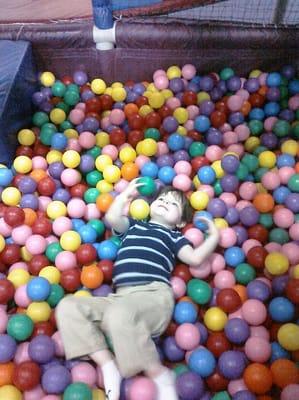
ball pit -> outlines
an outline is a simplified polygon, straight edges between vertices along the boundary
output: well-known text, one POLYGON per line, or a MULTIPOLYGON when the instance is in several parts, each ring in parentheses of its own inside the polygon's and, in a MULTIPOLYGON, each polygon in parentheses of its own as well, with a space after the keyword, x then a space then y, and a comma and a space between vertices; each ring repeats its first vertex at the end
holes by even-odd
MULTIPOLYGON (((183 233, 197 247, 205 238, 207 226, 197 218, 203 215, 213 220, 220 231, 220 245, 198 270, 178 263, 173 272, 172 285, 176 301, 172 321, 157 345, 161 358, 176 374, 177 390, 181 400, 272 399, 293 400, 299 396, 298 356, 299 348, 298 306, 299 300, 299 209, 298 78, 292 65, 273 72, 251 71, 247 77, 238 77, 230 67, 205 75, 198 75, 195 66, 188 64, 155 71, 152 82, 118 82, 110 85, 100 78, 89 79, 83 71, 74 71, 73 76, 57 77, 48 70, 39 75, 41 89, 32 98, 36 107, 31 126, 20 130, 17 135, 19 145, 12 167, 0 166, 0 399, 60 400, 104 399, 100 375, 91 361, 66 361, 55 323, 55 307, 66 294, 78 296, 105 296, 111 292, 112 268, 120 243, 105 220, 105 214, 115 197, 136 177, 145 184, 138 189, 138 196, 127 209, 128 215, 140 220, 148 218, 150 201, 161 186, 170 185, 185 192, 194 211, 193 221, 184 228, 183 233), (43 101, 35 101, 42 94, 43 101)), ((123 381, 122 400, 156 399, 156 387, 147 377, 140 376, 123 381)))

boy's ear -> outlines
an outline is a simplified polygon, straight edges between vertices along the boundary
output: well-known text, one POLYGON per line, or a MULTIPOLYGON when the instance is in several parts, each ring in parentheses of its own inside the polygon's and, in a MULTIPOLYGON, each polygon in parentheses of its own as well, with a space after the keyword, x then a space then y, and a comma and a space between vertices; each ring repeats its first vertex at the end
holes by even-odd
POLYGON ((182 221, 175 226, 179 229, 180 229, 184 228, 187 223, 186 221, 182 221))

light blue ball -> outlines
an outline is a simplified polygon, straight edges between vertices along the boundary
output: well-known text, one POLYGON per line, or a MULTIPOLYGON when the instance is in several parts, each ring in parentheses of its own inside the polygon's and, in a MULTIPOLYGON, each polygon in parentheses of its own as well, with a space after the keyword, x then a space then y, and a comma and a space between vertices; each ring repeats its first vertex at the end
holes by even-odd
POLYGON ((210 128, 211 124, 210 120, 207 116, 201 115, 200 115, 196 117, 194 121, 194 126, 195 130, 199 131, 200 132, 205 132, 210 128))
POLYGON ((4 168, 0 167, 0 186, 6 187, 7 186, 10 184, 13 178, 13 173, 10 169, 6 168, 4 168))
POLYGON ((174 318, 175 322, 179 324, 188 323, 193 323, 196 321, 197 317, 197 311, 195 307, 192 303, 184 301, 177 303, 174 310, 174 318))
POLYGON ((199 375, 204 378, 210 376, 214 371, 216 367, 216 361, 214 356, 209 350, 205 349, 195 349, 191 354, 189 358, 188 365, 191 370, 199 375))
POLYGON ((173 180, 176 175, 176 173, 174 169, 172 167, 168 166, 163 166, 165 167, 160 168, 158 173, 158 177, 163 183, 167 185, 172 183, 173 180))
POLYGON ((97 237, 97 232, 91 225, 85 224, 78 229, 78 232, 80 236, 83 243, 93 243, 96 241, 97 237))
POLYGON ((180 150, 184 148, 185 141, 183 136, 177 133, 174 133, 170 135, 167 140, 167 144, 170 150, 175 151, 176 151, 180 150))
POLYGON ((152 162, 148 162, 144 164, 141 169, 141 175, 144 176, 148 176, 154 179, 158 176, 159 169, 156 163, 152 162))
POLYGON ((245 254, 243 250, 240 247, 234 246, 233 247, 226 249, 224 253, 224 257, 227 264, 232 267, 235 267, 244 262, 245 258, 245 254))
POLYGON ((267 75, 266 81, 266 85, 270 87, 280 86, 281 84, 281 74, 277 72, 272 72, 267 75))
POLYGON ((295 307, 293 303, 289 300, 287 298, 280 296, 282 297, 277 297, 272 299, 269 304, 268 310, 271 317, 273 321, 285 323, 283 322, 289 322, 294 318, 295 314, 295 307))
POLYGON ((110 240, 109 239, 101 242, 97 250, 99 258, 102 259, 114 260, 116 258, 118 250, 118 246, 110 240))
POLYGON ((40 277, 33 277, 27 284, 26 288, 27 296, 33 301, 43 301, 47 299, 49 295, 51 290, 51 286, 49 282, 46 278, 40 277))
POLYGON ((209 166, 204 166, 200 168, 197 174, 198 177, 201 183, 206 184, 211 184, 215 182, 216 178, 216 174, 213 168, 209 166))

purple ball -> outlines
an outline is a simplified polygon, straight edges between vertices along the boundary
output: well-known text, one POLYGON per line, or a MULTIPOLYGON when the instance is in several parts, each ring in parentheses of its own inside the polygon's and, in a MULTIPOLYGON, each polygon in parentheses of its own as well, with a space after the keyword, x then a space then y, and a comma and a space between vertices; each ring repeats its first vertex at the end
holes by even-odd
POLYGON ((200 344, 203 345, 207 341, 208 337, 208 331, 204 324, 200 323, 201 322, 196 322, 195 325, 198 329, 200 333, 200 344))
POLYGON ((74 366, 78 365, 81 361, 80 359, 71 359, 69 360, 65 360, 64 362, 64 366, 69 370, 71 370, 74 366))
POLYGON ((260 215, 260 214, 254 206, 246 206, 248 207, 244 207, 240 212, 240 220, 243 225, 248 226, 252 226, 258 223, 260 215))
POLYGON ((112 108, 115 109, 121 109, 123 110, 125 106, 125 103, 123 102, 118 102, 114 103, 114 104, 112 108))
POLYGON ((239 222, 239 213, 237 209, 233 207, 229 207, 225 216, 225 220, 230 224, 228 225, 234 225, 239 222))
POLYGON ((41 104, 45 99, 45 98, 44 94, 40 91, 35 92, 32 96, 32 100, 33 104, 37 106, 41 104))
POLYGON ((112 289, 109 285, 105 284, 102 284, 101 286, 96 289, 95 288, 92 292, 93 296, 100 297, 107 297, 111 292, 112 294, 112 289))
POLYGON ((237 392, 233 395, 232 400, 255 400, 257 399, 255 395, 249 391, 247 390, 242 390, 237 392))
POLYGON ((86 102, 88 100, 95 97, 95 95, 92 91, 87 89, 88 90, 84 90, 81 94, 81 97, 82 101, 86 102))
POLYGON ((190 83, 189 81, 186 89, 186 90, 191 91, 197 93, 200 89, 200 87, 198 83, 190 81, 190 83))
POLYGON ((87 117, 83 122, 83 126, 84 130, 92 132, 96 133, 99 128, 100 124, 98 120, 96 118, 92 117, 87 117))
POLYGON ((295 120, 295 115, 294 111, 293 111, 289 109, 285 109, 280 112, 278 117, 280 118, 278 119, 281 119, 291 122, 295 120))
POLYGON ((51 394, 59 394, 63 393, 66 388, 71 382, 71 374, 69 370, 64 366, 58 365, 59 366, 54 366, 48 369, 42 376, 42 386, 46 393, 51 394))
POLYGON ((221 145, 223 141, 223 134, 217 129, 213 127, 210 127, 207 132, 206 134, 206 138, 207 144, 212 145, 221 145))
POLYGON ((24 176, 19 182, 18 187, 20 191, 24 194, 30 194, 34 193, 37 187, 37 184, 35 180, 29 176, 24 176))
POLYGON ((269 87, 266 94, 266 98, 270 101, 278 101, 280 98, 280 89, 277 87, 269 87))
POLYGON ((46 113, 50 113, 50 111, 54 108, 53 104, 48 101, 43 101, 40 105, 40 110, 44 111, 46 113))
POLYGON ((241 79, 237 76, 233 76, 229 78, 226 83, 227 88, 229 91, 234 92, 238 91, 241 87, 241 79))
POLYGON ((38 198, 36 195, 32 194, 24 194, 21 198, 20 203, 20 207, 23 208, 30 208, 34 210, 37 210, 39 206, 38 202, 38 198))
POLYGON ((200 81, 200 89, 207 92, 213 89, 214 85, 214 81, 212 77, 208 76, 203 76, 200 81))
POLYGON ((259 80, 258 78, 250 78, 246 80, 244 84, 244 89, 248 91, 249 93, 253 93, 257 91, 259 88, 260 87, 259 80))
POLYGON ((229 124, 233 127, 237 127, 235 126, 242 124, 244 121, 244 115, 240 112, 235 112, 230 114, 228 120, 229 124))
POLYGON ((237 176, 230 174, 226 174, 228 175, 224 175, 221 179, 220 182, 222 189, 226 192, 233 193, 237 191, 239 184, 239 180, 237 176))
POLYGON ((224 217, 227 213, 227 207, 224 201, 218 198, 214 198, 209 201, 207 209, 208 212, 211 213, 214 218, 220 217, 224 217))
POLYGON ((170 133, 174 133, 177 129, 179 124, 178 125, 178 121, 175 118, 171 116, 167 116, 163 121, 163 128, 166 132, 170 133))
POLYGON ((63 363, 62 359, 59 359, 55 357, 56 358, 52 358, 50 361, 43 364, 41 364, 42 372, 43 373, 44 373, 50 368, 54 366, 63 365, 63 363))
POLYGON ((167 337, 166 337, 164 341, 162 346, 163 352, 167 360, 171 362, 178 362, 183 360, 185 356, 185 351, 180 348, 176 343, 175 338, 171 336, 167 337))
MULTIPOLYGON (((187 151, 193 142, 193 139, 191 137, 187 136, 185 136, 184 150, 185 148, 187 151)), ((190 157, 189 158, 190 160, 190 157)))
POLYGON ((76 84, 81 86, 88 82, 88 78, 87 74, 83 71, 75 71, 73 75, 73 79, 76 84))
POLYGON ((221 161, 221 166, 226 173, 230 174, 234 174, 237 170, 240 164, 240 163, 239 159, 235 156, 231 155, 227 155, 223 157, 221 161))
POLYGON ((134 93, 135 92, 138 96, 139 94, 139 96, 143 94, 146 88, 145 87, 142 83, 138 83, 134 84, 134 85, 132 89, 134 93))
POLYGON ((231 318, 233 319, 229 319, 224 328, 224 333, 228 340, 234 344, 240 345, 246 342, 250 335, 250 328, 247 322, 244 320, 240 318, 231 318))
POLYGON ((190 157, 187 151, 185 150, 180 150, 176 151, 173 155, 173 156, 175 163, 182 160, 185 161, 189 161, 190 159, 190 157))
POLYGON ((287 284, 289 280, 289 276, 287 275, 279 275, 281 276, 277 276, 272 279, 272 285, 273 295, 277 296, 279 295, 283 295, 285 291, 287 284))
POLYGON ((0 363, 4 363, 8 362, 12 360, 16 352, 17 348, 17 344, 15 340, 9 335, 5 334, 0 334, 0 363))
POLYGON ((212 399, 212 395, 208 392, 206 392, 202 397, 201 396, 199 400, 211 400, 212 399))
POLYGON ((52 96, 52 89, 49 87, 43 87, 41 90, 41 92, 46 100, 50 99, 52 96))
POLYGON ((227 86, 226 81, 222 80, 219 80, 217 83, 217 87, 220 91, 221 89, 222 94, 226 93, 227 91, 227 86))
POLYGON ((136 101, 138 99, 139 95, 131 90, 128 90, 127 93, 126 102, 128 103, 132 103, 136 101))
POLYGON ((28 351, 30 358, 34 361, 38 363, 46 363, 50 361, 53 357, 55 353, 55 344, 53 340, 49 336, 45 335, 39 335, 35 337, 34 337, 29 344, 28 351))
POLYGON ((246 366, 246 359, 243 352, 239 351, 230 350, 222 353, 218 360, 218 367, 220 372, 226 379, 233 380, 238 379, 241 377, 246 366))
POLYGON ((247 292, 248 298, 252 299, 256 299, 261 301, 264 302, 268 300, 271 294, 271 291, 267 284, 260 280, 256 279, 250 282, 249 282, 246 288, 247 292))
POLYGON ((91 155, 87 154, 83 154, 81 157, 80 162, 80 168, 81 172, 86 173, 91 171, 94 169, 94 165, 95 163, 94 159, 91 155))
POLYGON ((184 83, 182 79, 180 78, 174 78, 169 81, 169 89, 174 93, 182 92, 184 89, 184 83))
POLYGON ((282 71, 283 76, 287 78, 287 79, 291 79, 295 76, 296 72, 294 67, 291 65, 287 65, 283 67, 281 73, 282 71))
POLYGON ((237 225, 238 226, 234 226, 233 228, 237 236, 237 245, 241 245, 248 239, 248 235, 247 231, 243 226, 237 225))
POLYGON ((156 161, 157 164, 159 168, 163 167, 164 166, 169 166, 173 167, 174 163, 174 157, 169 154, 166 154, 159 156, 156 161))
POLYGON ((60 188, 56 190, 52 197, 53 201, 61 201, 66 204, 68 203, 68 202, 71 198, 71 196, 68 190, 66 189, 60 188))
POLYGON ((210 96, 212 101, 215 102, 219 100, 223 95, 223 93, 220 88, 216 87, 214 87, 210 92, 210 96))
POLYGON ((215 110, 215 105, 212 101, 208 100, 204 100, 200 105, 200 114, 208 116, 215 110))
POLYGON ((272 133, 263 133, 260 138, 261 140, 261 144, 269 149, 274 149, 276 148, 278 143, 278 139, 277 136, 272 133))
POLYGON ((284 205, 290 210, 295 213, 299 213, 299 193, 290 193, 286 198, 284 205))
POLYGON ((199 375, 194 372, 186 372, 179 375, 176 380, 176 386, 177 392, 181 400, 196 400, 203 395, 204 391, 204 383, 202 379, 199 375))
POLYGON ((61 175, 65 168, 63 163, 61 162, 53 162, 48 166, 48 170, 49 174, 52 178, 59 179, 61 175))
POLYGON ((217 296, 220 291, 220 289, 218 288, 212 288, 212 294, 211 298, 209 302, 209 307, 216 307, 217 305, 217 296))

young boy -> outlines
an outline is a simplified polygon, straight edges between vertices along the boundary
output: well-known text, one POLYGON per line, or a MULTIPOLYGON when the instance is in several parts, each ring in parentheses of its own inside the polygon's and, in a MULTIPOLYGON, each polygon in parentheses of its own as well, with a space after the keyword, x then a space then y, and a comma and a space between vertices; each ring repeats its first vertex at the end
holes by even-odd
POLYGON ((125 206, 137 195, 137 188, 142 185, 137 178, 131 182, 123 192, 116 197, 106 214, 106 220, 114 231, 122 238, 122 244, 114 264, 113 281, 116 293, 103 298, 99 297, 81 297, 67 296, 58 305, 56 315, 58 325, 64 345, 67 359, 89 355, 102 368, 106 397, 110 400, 119 400, 121 379, 142 372, 154 381, 157 387, 157 400, 177 400, 174 376, 169 369, 162 365, 155 345, 152 338, 161 335, 166 329, 171 319, 174 306, 174 298, 170 283, 171 274, 177 256, 183 263, 197 268, 210 255, 217 245, 219 238, 219 233, 213 222, 205 218, 200 218, 207 224, 209 236, 199 247, 193 248, 190 242, 178 231, 189 221, 190 207, 184 193, 171 187, 162 188, 156 199, 151 203, 149 222, 137 221, 124 215, 125 206), (110 338, 114 350, 115 358, 109 350, 104 335, 110 338))

